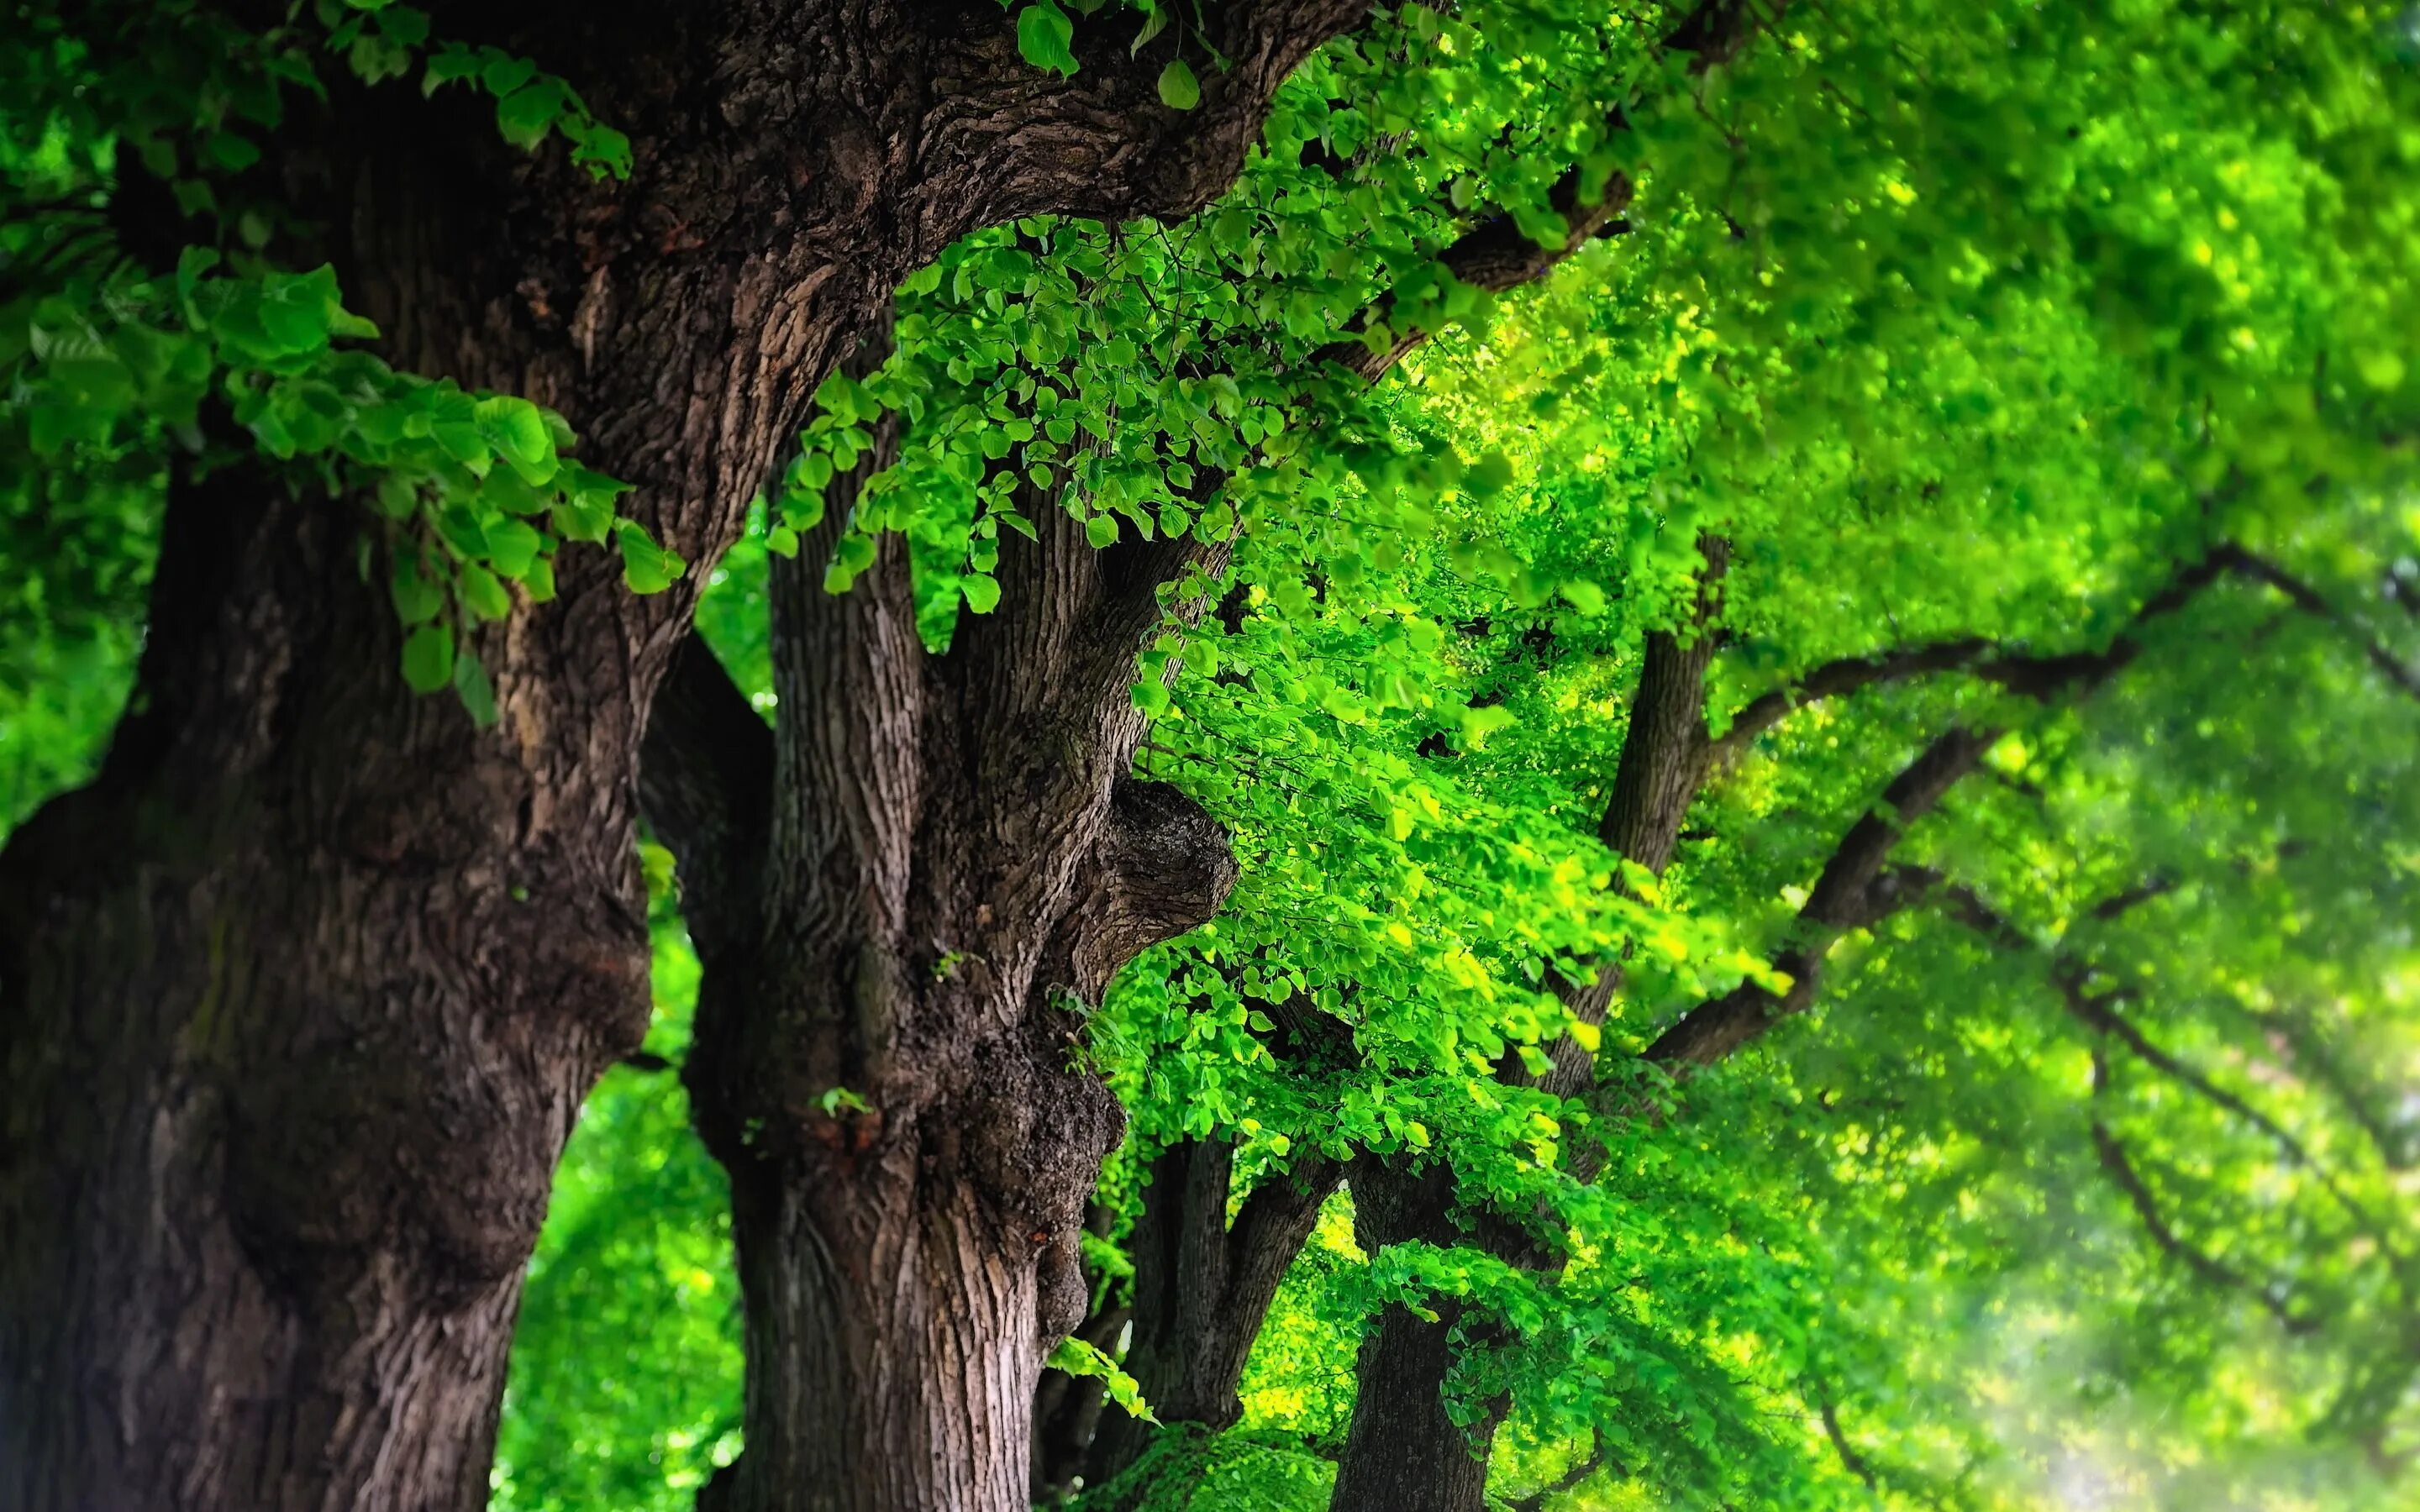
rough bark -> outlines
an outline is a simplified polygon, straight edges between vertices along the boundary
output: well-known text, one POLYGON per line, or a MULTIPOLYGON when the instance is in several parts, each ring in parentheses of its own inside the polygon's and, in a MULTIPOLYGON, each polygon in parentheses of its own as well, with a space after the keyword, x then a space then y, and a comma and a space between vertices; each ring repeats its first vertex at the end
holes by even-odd
MULTIPOLYGON (((880 463, 885 436, 856 476, 835 480, 827 523, 770 584, 777 711, 763 824, 720 819, 716 794, 744 793, 761 753, 715 745, 704 721, 656 721, 647 760, 717 774, 669 792, 657 822, 697 887, 703 979, 694 1048, 685 1072, 702 1136, 730 1172, 750 1341, 744 1453, 701 1501, 721 1508, 995 1509, 1027 1505, 1031 1412, 1044 1358, 1084 1316, 1079 1224, 1122 1117, 1081 1058, 1081 1024, 1119 964, 1213 913, 1235 876, 1221 830, 1175 790, 1125 776, 1143 726, 1128 694, 1138 652, 1163 614, 1157 590, 1203 551, 1166 541, 1094 551, 1065 512, 1033 509, 1041 540, 1004 543, 998 610, 961 618, 947 654, 927 655, 918 639, 903 543, 892 540, 848 594, 825 594, 818 565, 865 471, 880 463)), ((720 677, 710 658, 684 658, 684 679, 720 677)), ((706 692, 682 703, 705 707, 736 696, 706 692)))
MULTIPOLYGON (((480 637, 500 722, 476 732, 451 701, 411 699, 395 674, 398 636, 380 598, 355 576, 361 515, 225 471, 179 482, 134 710, 92 787, 48 807, 0 855, 0 1509, 474 1507, 482 1503, 519 1278, 578 1099, 606 1063, 636 1045, 645 1024, 643 898, 630 843, 641 734, 696 580, 643 600, 599 551, 566 548, 555 603, 523 609, 480 637)), ((637 486, 623 506, 692 561, 709 561, 736 534, 746 502, 831 365, 900 276, 975 225, 1033 212, 1178 214, 1232 177, 1283 73, 1358 11, 1330 0, 1219 6, 1207 19, 1235 64, 1205 83, 1202 106, 1168 111, 1152 97, 1160 57, 1078 27, 1083 72, 1062 82, 1025 66, 1010 16, 988 6, 755 2, 707 8, 437 6, 441 35, 495 42, 543 63, 634 138, 629 181, 593 183, 556 147, 532 157, 497 141, 491 107, 462 93, 346 89, 271 148, 262 179, 318 230, 296 255, 334 264, 396 364, 562 409, 589 464, 637 486)), ((721 1150, 745 1171, 752 1302, 767 1288, 839 1285, 779 1238, 811 1219, 833 1234, 880 1234, 886 1255, 929 1266, 917 1284, 875 1295, 861 1263, 831 1272, 858 1290, 825 1302, 851 1317, 892 1306, 903 1328, 971 1300, 1027 1330, 1027 1353, 1064 1304, 1030 1263, 993 1273, 1014 1149, 951 1149, 950 1119, 1008 1103, 1063 1165, 1100 1142, 1110 1117, 1097 1098, 1037 1072, 1025 1103, 944 1043, 946 1096, 889 1127, 906 1146, 776 1138, 768 1146, 843 1194, 802 1211, 725 1099, 721 1150), (950 1194, 903 1219, 893 1196, 857 1190, 880 1180, 950 1194)), ((1084 887, 1073 860, 1127 833, 1109 821, 1114 739, 1041 782, 1049 836, 994 822, 959 836, 953 876, 990 875, 1031 903, 1015 921, 867 916, 835 888, 905 880, 864 846, 865 865, 803 868, 816 942, 766 990, 795 1010, 837 1002, 841 984, 870 1015, 930 967, 933 933, 966 942, 974 966, 942 992, 984 1021, 1032 1026, 1044 950, 1084 887), (1060 845, 1059 860, 1026 865, 1030 845, 1060 845)), ((821 846, 852 774, 785 759, 784 855, 821 846)), ((844 1058, 853 1084, 885 1098, 929 1023, 844 1058)), ((768 1120, 794 1119, 786 1085, 734 1065, 703 1085, 768 1096, 768 1120)), ((1097 937, 1058 941, 1055 980, 1082 984, 1105 948, 1097 937)), ((874 1368, 843 1336, 799 1381, 874 1368)), ((931 690, 976 721, 991 717, 945 677, 931 690)), ((897 711, 874 702, 835 705, 834 718, 897 711)))

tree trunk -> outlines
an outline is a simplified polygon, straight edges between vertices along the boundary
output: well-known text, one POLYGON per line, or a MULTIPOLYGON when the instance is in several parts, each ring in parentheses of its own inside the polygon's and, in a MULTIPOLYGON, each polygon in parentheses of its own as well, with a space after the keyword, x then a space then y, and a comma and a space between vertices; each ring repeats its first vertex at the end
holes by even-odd
POLYGON ((1452 1422, 1444 1409, 1444 1386, 1455 1356, 1450 1330, 1461 1315, 1457 1305, 1438 1304, 1436 1321, 1419 1319, 1396 1304, 1384 1307, 1366 1334, 1357 1357, 1356 1405, 1330 1504, 1333 1512, 1486 1512, 1487 1448, 1495 1424, 1491 1417, 1480 1438, 1452 1422))
MULTIPOLYGON (((1124 1363, 1162 1425, 1199 1423, 1216 1430, 1233 1427, 1243 1415, 1239 1390, 1249 1357, 1287 1269, 1311 1232, 1324 1201, 1339 1185, 1339 1168, 1315 1155, 1302 1156, 1292 1170, 1270 1176, 1247 1197, 1232 1227, 1227 1221, 1234 1150, 1224 1139, 1185 1140, 1167 1148, 1154 1164, 1141 1216, 1129 1242, 1135 1268, 1132 1340, 1124 1363)), ((1080 1469, 1086 1484, 1097 1487, 1131 1465, 1152 1440, 1153 1426, 1120 1412, 1105 1416, 1080 1469)))
MULTIPOLYGON (((1364 1338, 1356 1407, 1331 1506, 1341 1512, 1481 1512, 1492 1437, 1511 1404, 1490 1403, 1467 1429, 1453 1425, 1443 1407, 1458 1310, 1440 1304, 1430 1320, 1399 1306, 1385 1307, 1364 1338)), ((1709 535, 1699 544, 1706 561, 1687 630, 1652 632, 1645 640, 1640 675, 1599 838, 1617 855, 1659 874, 1671 859, 1685 815, 1704 779, 1713 749, 1704 729, 1705 681, 1715 651, 1719 584, 1729 563, 1729 542, 1709 535)), ((1477 1242, 1512 1264, 1559 1267, 1560 1255, 1506 1214, 1460 1213, 1450 1169, 1435 1165, 1412 1171, 1394 1163, 1364 1159, 1354 1172, 1353 1184, 1365 1249, 1415 1241, 1442 1245, 1477 1242)), ((1556 990, 1576 1017, 1601 1024, 1622 977, 1620 959, 1601 962, 1593 984, 1555 980, 1556 990)), ((1537 1085, 1559 1096, 1577 1096, 1592 1083, 1592 1056, 1566 1037, 1550 1047, 1552 1066, 1537 1085)), ((1589 1154, 1575 1150, 1575 1173, 1586 1179, 1589 1154)), ((1510 1081, 1528 1078, 1509 1061, 1498 1072, 1510 1081)))
POLYGON ((998 611, 962 620, 947 655, 927 656, 918 639, 904 543, 892 539, 847 595, 824 593, 820 566, 865 471, 881 461, 886 434, 854 477, 835 479, 826 524, 771 579, 778 726, 735 752, 739 698, 708 657, 682 657, 680 707, 730 713, 650 727, 648 806, 679 857, 705 972, 688 1081, 707 1149, 731 1170, 750 1347, 744 1453, 703 1499, 714 1508, 1004 1511, 1027 1507, 1032 1412, 1044 1358, 1085 1313, 1079 1225, 1123 1116, 1079 1050, 1084 1017, 1125 960, 1209 917, 1234 879, 1222 831, 1174 790, 1125 777, 1143 725, 1128 695, 1138 651, 1162 615, 1156 589, 1203 549, 1169 541, 1094 551, 1064 511, 1032 505, 1042 540, 1003 544, 998 611), (656 774, 710 774, 660 792, 656 774))
POLYGON ((137 702, 95 784, 53 803, 13 837, 0 863, 0 1042, 12 1097, 0 1130, 0 1507, 427 1508, 480 1504, 519 1280, 575 1109, 596 1074, 644 1031, 644 913, 612 773, 475 735, 458 706, 411 697, 390 673, 398 640, 390 613, 352 579, 349 519, 323 504, 295 505, 237 470, 178 493, 172 505, 137 702))
POLYGON ((747 1449, 718 1489, 719 1506, 814 1508, 816 1512, 1023 1506, 1028 1469, 1023 1423, 1038 1364, 1040 1284, 1030 1243, 1005 1242, 965 1184, 936 1190, 920 1177, 918 1151, 898 1148, 837 1194, 763 1172, 735 1197, 735 1224, 748 1318, 747 1449), (863 1193, 881 1199, 861 1207, 851 1199, 863 1193))
MULTIPOLYGON (((1484 1512, 1488 1446, 1502 1410, 1492 1407, 1473 1429, 1455 1424, 1446 1412, 1446 1387, 1456 1351, 1454 1334, 1465 1309, 1449 1299, 1437 1299, 1426 1319, 1399 1305, 1384 1306, 1365 1331, 1357 1364, 1357 1397, 1330 1504, 1334 1512, 1484 1512)), ((1418 1167, 1363 1156, 1351 1175, 1358 1242, 1373 1257, 1388 1244, 1413 1242, 1447 1246, 1475 1242, 1458 1208, 1452 1169, 1439 1162, 1418 1167)))
MULTIPOLYGON (((0 1509, 416 1509, 481 1506, 510 1322, 558 1153, 587 1086, 644 1030, 646 947, 631 834, 640 740, 655 687, 684 631, 697 579, 641 600, 602 550, 565 548, 556 599, 480 634, 502 719, 481 733, 453 702, 404 691, 392 613, 355 566, 366 516, 226 470, 176 490, 135 704, 96 784, 46 808, 0 854, 0 1067, 12 1099, 0 1122, 0 1509)), ((1284 72, 1358 13, 1335 0, 1272 0, 1220 8, 1209 40, 1235 63, 1187 114, 1156 101, 1156 59, 1082 27, 1077 80, 1044 75, 1017 56, 1012 15, 794 2, 711 8, 436 8, 441 34, 538 57, 636 144, 629 181, 592 183, 554 143, 532 156, 498 140, 491 100, 344 85, 270 148, 254 180, 312 230, 280 253, 331 262, 396 365, 554 405, 584 437, 582 460, 635 486, 621 506, 693 563, 721 551, 814 388, 898 279, 976 225, 1035 213, 1182 214, 1225 186, 1284 72)), ((991 1205, 976 1219, 949 1167, 829 1150, 811 1206, 756 1202, 742 1244, 759 1257, 804 1229, 885 1240, 936 1267, 897 1295, 902 1326, 984 1301, 1022 1343, 980 1353, 1016 1378, 1002 1414, 1030 1405, 1034 1341, 1061 1313, 991 1205)), ((1057 806, 1039 936, 1011 964, 1031 975, 1106 819, 1117 752, 1104 748, 1057 806)), ((788 963, 862 988, 852 1013, 934 964, 926 934, 826 934, 788 963)), ((1060 1097, 996 1113, 1066 1121, 1053 1187, 1085 1184, 1109 1117, 1095 1102, 1060 1097)), ((939 1155, 960 1105, 931 1101, 893 1127, 939 1155)), ((1031 837, 996 825, 963 859, 1013 870, 1031 837)), ((752 1258, 752 1305, 778 1319, 768 1288, 820 1273, 752 1258)), ((985 965, 982 1023, 1025 1002, 1023 980, 985 965)), ((990 1483, 1022 1489, 1022 1421, 966 1432, 1014 1448, 990 1483)), ((801 780, 810 807, 783 816, 812 830, 828 789, 801 780)), ((1000 949, 974 918, 949 918, 950 937, 1000 949)), ((860 901, 820 891, 810 910, 837 920, 860 901)), ((924 1333, 912 1368, 939 1367, 946 1342, 924 1333)), ((852 1061, 846 1072, 880 1092, 890 1072, 852 1061)), ((981 1093, 969 1061, 952 1095, 981 1093)))

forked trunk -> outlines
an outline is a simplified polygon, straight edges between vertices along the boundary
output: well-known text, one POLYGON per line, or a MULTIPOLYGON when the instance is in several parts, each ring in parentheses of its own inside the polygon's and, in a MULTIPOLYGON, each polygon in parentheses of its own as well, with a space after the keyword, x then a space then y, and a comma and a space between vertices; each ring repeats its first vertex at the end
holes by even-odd
POLYGON ((1034 507, 1041 541, 1003 547, 998 612, 963 620, 946 656, 922 649, 903 543, 891 539, 848 594, 824 593, 820 565, 863 473, 884 457, 887 433, 855 476, 835 480, 826 525, 771 580, 778 728, 768 730, 702 651, 684 651, 647 747, 646 810, 676 852, 705 974, 687 1081, 706 1147, 731 1170, 750 1349, 744 1453, 701 1500, 712 1512, 1023 1512, 1034 1389, 1050 1349, 1083 1318, 1080 1223, 1123 1117, 1081 1056, 1083 1019, 1125 960, 1210 916, 1234 878, 1222 831, 1174 790, 1125 777, 1142 727, 1129 697, 1137 650, 1161 616, 1156 587, 1198 552, 1182 544, 1095 553, 1065 512, 1034 507))
MULTIPOLYGON (((1322 1204, 1339 1183, 1339 1168, 1313 1154, 1298 1158, 1291 1170, 1270 1174, 1248 1196, 1232 1225, 1228 1222, 1234 1149, 1224 1140, 1202 1139, 1171 1145, 1154 1163, 1143 1211, 1129 1242, 1135 1267, 1132 1335, 1125 1365, 1162 1425, 1199 1424, 1223 1430, 1242 1419, 1240 1390, 1250 1353, 1290 1264, 1312 1231, 1322 1204)), ((1151 1441, 1153 1426, 1119 1411, 1101 1417, 1096 1436, 1078 1463, 1087 1486, 1100 1486, 1133 1463, 1151 1441)))

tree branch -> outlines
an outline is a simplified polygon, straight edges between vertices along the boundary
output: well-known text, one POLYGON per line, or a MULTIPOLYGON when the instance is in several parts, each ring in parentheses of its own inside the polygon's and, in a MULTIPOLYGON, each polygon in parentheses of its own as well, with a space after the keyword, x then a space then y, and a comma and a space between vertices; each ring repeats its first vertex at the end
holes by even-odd
POLYGON ((925 73, 933 86, 929 104, 914 127, 919 177, 907 216, 927 258, 969 229, 1038 214, 1070 214, 1113 223, 1141 217, 1176 220, 1201 208, 1231 185, 1260 131, 1275 91, 1312 50, 1367 22, 1370 0, 1222 0, 1139 51, 1131 46, 1137 18, 1125 10, 1077 18, 1071 47, 1078 70, 1064 79, 1025 61, 1016 43, 1016 14, 990 9, 944 18, 925 73), (1227 65, 1201 72, 1199 101, 1181 112, 1159 100, 1156 80, 1188 34, 1227 65))
POLYGON ((2238 546, 2227 545, 2213 553, 2213 560, 2223 562, 2230 570, 2277 590, 2299 609, 2332 625, 2343 633, 2393 687, 2409 697, 2420 699, 2420 673, 2395 654, 2349 613, 2336 607, 2310 584, 2275 563, 2238 546))
POLYGON ((2156 1245, 2205 1282, 2221 1289, 2237 1291, 2252 1297, 2291 1335, 2305 1335, 2317 1329, 2317 1320, 2295 1312, 2282 1298, 2184 1239, 2164 1218, 2154 1196, 2120 1143, 2102 1121, 2095 1118, 2089 1130, 2100 1162, 2125 1196, 2156 1245))
POLYGON ((1819 1416, 1826 1435, 1844 1467, 1870 1490, 1880 1489, 1878 1477, 1870 1462, 1849 1441, 1838 1420, 1836 1406, 1826 1392, 1818 1397, 1819 1416))
POLYGON ((1878 684, 1971 666, 1995 649, 1994 642, 1979 638, 1969 638, 1901 649, 1876 655, 1838 659, 1818 667, 1792 685, 1760 695, 1734 714, 1729 729, 1712 744, 1717 758, 1730 759, 1802 704, 1812 701, 1845 696, 1878 684))
POLYGON ((1954 727, 1934 740, 1891 781, 1873 809, 1853 825, 1826 863, 1792 928, 1796 942, 1778 955, 1774 964, 1792 979, 1787 991, 1777 995, 1750 980, 1687 1011, 1650 1045, 1644 1058, 1665 1065, 1706 1065, 1721 1059, 1813 1002, 1828 952, 1844 933, 1869 926, 1910 903, 1931 884, 1932 872, 1885 872, 1885 864, 1908 825, 1934 809, 1954 784, 1974 769, 2001 732, 1954 727))
POLYGON ((1527 1496, 1509 1500, 1507 1505, 1514 1512, 1542 1512, 1550 1499, 1571 1492, 1606 1466, 1606 1458, 1602 1438, 1591 1429, 1590 1451, 1553 1481, 1527 1496))
MULTIPOLYGON (((2133 994, 2123 988, 2095 995, 2087 990, 2091 965, 2051 950, 2050 979, 2067 1013, 2089 1030, 2118 1040, 2141 1061, 2266 1135, 2291 1163, 2310 1171, 2333 1198, 2367 1233, 2392 1253, 2397 1248, 2392 1236, 2361 1201, 2353 1197, 2296 1135, 2246 1099, 2214 1083, 2205 1073, 2159 1046, 2117 1008, 2133 994)), ((2030 938, 1972 889, 1962 886, 1949 890, 1954 916, 2004 949, 2024 952, 2038 949, 2030 938)), ((2174 882, 2155 876, 2113 894, 2085 911, 2096 922, 2112 922, 2136 908, 2177 890, 2174 882)))
MULTIPOLYGON (((1697 543, 1703 561, 1687 623, 1677 629, 1651 631, 1644 640, 1639 683, 1634 695, 1611 792, 1597 828, 1600 840, 1617 856, 1659 875, 1668 864, 1687 811, 1703 782, 1712 750, 1704 730, 1705 680, 1717 646, 1715 625, 1731 547, 1726 538, 1707 533, 1697 543)), ((1550 986, 1577 1020, 1601 1025, 1623 977, 1621 958, 1616 954, 1598 963, 1595 980, 1585 984, 1553 974, 1550 986)), ((1567 1035, 1547 1048, 1553 1065, 1537 1085, 1556 1096, 1578 1096, 1593 1079, 1593 1055, 1567 1035)), ((1509 1056, 1500 1074, 1517 1084, 1529 1079, 1509 1056)))

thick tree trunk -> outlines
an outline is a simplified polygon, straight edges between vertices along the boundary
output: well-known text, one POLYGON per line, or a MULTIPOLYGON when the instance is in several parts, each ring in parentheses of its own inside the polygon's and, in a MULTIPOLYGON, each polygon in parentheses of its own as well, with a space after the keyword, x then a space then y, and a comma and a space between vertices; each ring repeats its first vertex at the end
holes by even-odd
POLYGON ((847 595, 824 593, 820 564, 860 479, 835 479, 827 525, 772 580, 778 727, 734 754, 740 700, 707 657, 684 656, 679 707, 730 713, 651 727, 647 805, 679 856, 706 973, 688 1078, 702 1135, 732 1174, 750 1342, 745 1452, 701 1501, 714 1508, 1004 1511, 1027 1506, 1032 1412, 1044 1358, 1085 1313, 1079 1226, 1122 1115, 1080 1057, 1081 1021, 1125 959, 1210 916, 1235 874, 1218 827, 1173 790, 1124 777, 1143 727, 1128 695, 1137 651, 1161 616, 1156 588, 1202 549, 1175 542, 1095 552, 1065 512, 1033 507, 1042 541, 1003 547, 1000 609, 962 619, 948 655, 928 656, 918 640, 903 542, 891 541, 847 595))
POLYGON ((296 505, 238 471, 179 493, 172 505, 139 697, 97 782, 45 808, 0 856, 0 1049, 11 1095, 0 1129, 0 1507, 412 1508, 479 1505, 520 1269, 543 1214, 552 1165, 590 1081, 644 1030, 643 905, 613 772, 474 734, 458 706, 411 697, 393 675, 393 617, 353 579, 350 521, 323 503, 296 505))
POLYGON ((1006 1243, 966 1187, 936 1192, 916 1169, 917 1151, 894 1149, 884 1159, 893 1169, 861 1175, 852 1187, 888 1199, 862 1211, 801 1180, 758 1180, 735 1196, 736 1230, 748 1310, 748 1447, 708 1504, 737 1508, 790 1507, 845 1512, 857 1509, 1008 1507, 1021 1504, 1028 1473, 1023 1406, 1032 1392, 1040 1298, 1031 1244, 1006 1243))

